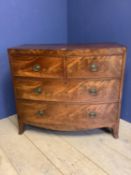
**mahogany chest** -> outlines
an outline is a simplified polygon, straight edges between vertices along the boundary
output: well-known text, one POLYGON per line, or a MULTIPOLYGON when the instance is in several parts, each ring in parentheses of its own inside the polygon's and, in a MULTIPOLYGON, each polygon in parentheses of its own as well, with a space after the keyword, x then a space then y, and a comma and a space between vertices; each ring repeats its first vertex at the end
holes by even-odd
POLYGON ((23 133, 25 125, 27 124, 54 130, 67 131, 73 131, 109 127, 116 139, 118 136, 119 121, 121 108, 122 92, 124 74, 126 51, 125 45, 115 44, 105 43, 107 44, 97 44, 75 45, 23 45, 18 47, 10 48, 8 50, 13 78, 16 101, 16 105, 18 117, 19 129, 19 134, 23 133))

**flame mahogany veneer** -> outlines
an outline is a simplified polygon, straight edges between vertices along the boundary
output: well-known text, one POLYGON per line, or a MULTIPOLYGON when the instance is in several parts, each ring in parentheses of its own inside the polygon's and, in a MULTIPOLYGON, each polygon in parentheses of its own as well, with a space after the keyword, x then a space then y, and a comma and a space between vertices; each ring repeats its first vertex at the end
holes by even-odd
POLYGON ((24 45, 8 49, 9 57, 13 78, 16 101, 16 106, 18 115, 19 129, 19 134, 23 133, 25 124, 27 124, 54 130, 65 131, 73 131, 107 127, 111 129, 115 138, 118 138, 119 123, 121 107, 122 94, 124 74, 126 54, 126 47, 122 45, 106 43, 107 44, 97 44, 75 45, 24 45))

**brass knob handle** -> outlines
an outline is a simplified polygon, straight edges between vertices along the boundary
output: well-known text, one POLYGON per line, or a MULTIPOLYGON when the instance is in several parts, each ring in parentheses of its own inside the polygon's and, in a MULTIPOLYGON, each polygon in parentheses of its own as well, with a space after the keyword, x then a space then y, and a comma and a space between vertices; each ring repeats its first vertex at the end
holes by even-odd
POLYGON ((89 114, 88 114, 90 118, 94 118, 98 115, 97 114, 96 112, 89 112, 89 114))
POLYGON ((33 69, 33 71, 37 72, 41 70, 41 66, 39 64, 35 64, 32 69, 33 69))
POLYGON ((34 89, 34 93, 38 95, 42 93, 42 88, 40 87, 38 87, 34 89))
POLYGON ((91 95, 97 95, 97 89, 96 88, 92 88, 88 90, 91 95))
POLYGON ((98 65, 94 63, 90 65, 90 70, 91 72, 95 72, 98 71, 98 65))
POLYGON ((45 115, 45 111, 43 110, 41 110, 36 113, 36 114, 41 117, 45 115))

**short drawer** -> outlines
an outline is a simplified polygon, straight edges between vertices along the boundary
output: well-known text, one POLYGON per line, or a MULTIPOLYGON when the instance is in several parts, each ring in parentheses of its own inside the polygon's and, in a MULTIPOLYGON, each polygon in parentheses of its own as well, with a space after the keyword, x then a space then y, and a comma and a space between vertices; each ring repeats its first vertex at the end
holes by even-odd
POLYGON ((81 57, 68 57, 67 60, 67 76, 70 78, 89 78, 112 77, 121 77, 122 67, 122 56, 117 55, 115 56, 99 56, 81 57))
POLYGON ((23 77, 23 76, 30 77, 36 77, 43 78, 45 77, 58 78, 63 76, 63 59, 59 57, 48 57, 44 56, 38 57, 36 56, 32 57, 28 57, 24 56, 22 57, 18 56, 20 57, 11 57, 11 63, 12 71, 14 76, 18 76, 23 77))
POLYGON ((62 101, 73 102, 71 101, 78 102, 105 102, 103 103, 118 101, 119 99, 120 84, 120 80, 116 79, 106 80, 81 80, 71 79, 67 81, 55 79, 40 79, 42 80, 36 79, 34 80, 17 78, 14 80, 15 84, 15 88, 16 98, 19 99, 25 99, 45 101, 62 101))
POLYGON ((58 130, 65 130, 63 131, 70 130, 75 130, 91 128, 102 127, 113 126, 114 122, 118 119, 118 105, 117 103, 111 104, 88 105, 84 104, 75 104, 49 103, 45 103, 23 102, 17 101, 17 109, 19 117, 22 117, 25 122, 31 124, 44 127, 46 128, 58 130))

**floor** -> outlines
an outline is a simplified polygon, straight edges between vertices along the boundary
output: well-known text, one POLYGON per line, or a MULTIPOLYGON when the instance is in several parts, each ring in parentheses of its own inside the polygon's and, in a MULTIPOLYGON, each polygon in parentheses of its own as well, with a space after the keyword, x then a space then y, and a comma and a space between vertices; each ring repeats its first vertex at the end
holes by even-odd
POLYGON ((110 133, 104 131, 99 129, 82 132, 73 132, 68 133, 64 132, 54 132, 42 129, 32 127, 28 127, 23 135, 18 135, 17 121, 16 116, 12 116, 6 119, 0 120, 0 175, 131 175, 131 124, 121 120, 120 125, 120 139, 114 139, 110 133))

